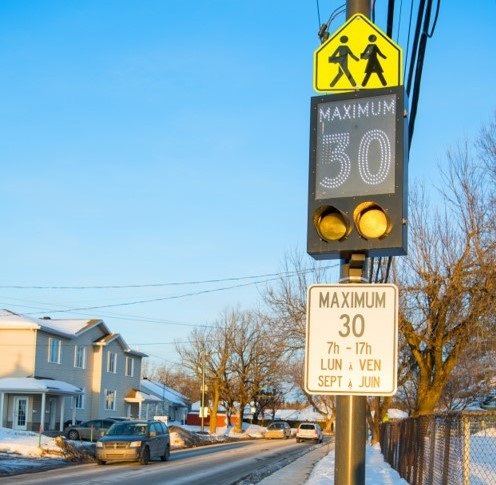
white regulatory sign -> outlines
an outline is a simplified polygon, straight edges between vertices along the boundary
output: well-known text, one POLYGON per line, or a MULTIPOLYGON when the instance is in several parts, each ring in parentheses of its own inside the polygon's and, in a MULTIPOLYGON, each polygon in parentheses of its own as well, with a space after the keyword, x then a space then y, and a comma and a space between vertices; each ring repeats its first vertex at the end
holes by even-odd
POLYGON ((305 363, 305 388, 308 393, 318 395, 351 395, 390 396, 396 392, 397 384, 398 297, 398 288, 391 284, 337 284, 335 285, 314 285, 308 288, 305 363))

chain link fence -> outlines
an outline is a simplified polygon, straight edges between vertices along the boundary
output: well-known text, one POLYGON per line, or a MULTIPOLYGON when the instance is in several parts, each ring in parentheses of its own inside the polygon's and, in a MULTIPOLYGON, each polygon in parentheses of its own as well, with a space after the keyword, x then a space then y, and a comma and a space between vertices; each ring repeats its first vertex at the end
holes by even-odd
POLYGON ((409 418, 401 420, 393 420, 383 423, 381 430, 381 447, 385 460, 406 480, 412 485, 492 485, 496 484, 496 411, 483 411, 479 412, 465 412, 409 418))

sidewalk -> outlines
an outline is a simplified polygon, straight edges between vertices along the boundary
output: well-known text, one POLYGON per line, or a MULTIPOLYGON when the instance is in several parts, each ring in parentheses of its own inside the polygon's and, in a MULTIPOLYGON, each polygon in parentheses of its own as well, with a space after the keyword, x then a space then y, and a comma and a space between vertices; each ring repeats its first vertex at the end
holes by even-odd
POLYGON ((333 449, 334 443, 329 442, 328 444, 318 447, 295 460, 294 462, 284 467, 258 482, 261 485, 279 485, 283 484, 300 485, 304 485, 312 472, 317 462, 321 460, 325 456, 333 449))

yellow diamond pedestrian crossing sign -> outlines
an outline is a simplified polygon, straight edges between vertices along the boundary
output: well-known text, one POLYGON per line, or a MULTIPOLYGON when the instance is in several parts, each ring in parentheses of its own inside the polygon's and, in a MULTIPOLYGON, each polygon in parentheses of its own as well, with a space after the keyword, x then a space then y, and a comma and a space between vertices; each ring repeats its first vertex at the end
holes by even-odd
POLYGON ((340 92, 398 86, 402 85, 402 49, 365 16, 361 14, 355 14, 323 44, 314 52, 314 89, 319 92, 340 92))

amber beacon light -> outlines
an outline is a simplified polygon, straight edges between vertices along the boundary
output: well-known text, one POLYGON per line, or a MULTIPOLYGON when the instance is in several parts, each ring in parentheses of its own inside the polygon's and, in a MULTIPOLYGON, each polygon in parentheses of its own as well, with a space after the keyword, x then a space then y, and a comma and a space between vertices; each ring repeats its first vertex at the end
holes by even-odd
POLYGON ((402 86, 389 88, 313 97, 311 108, 309 191, 308 208, 307 252, 316 259, 342 258, 354 253, 361 252, 371 256, 393 256, 406 254, 407 240, 407 216, 406 117, 403 90, 402 86))
POLYGON ((320 237, 326 241, 341 241, 349 235, 351 228, 348 220, 340 211, 333 207, 323 207, 316 211, 314 218, 314 225, 320 237))

